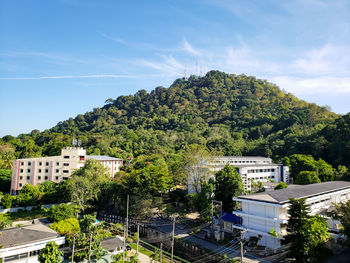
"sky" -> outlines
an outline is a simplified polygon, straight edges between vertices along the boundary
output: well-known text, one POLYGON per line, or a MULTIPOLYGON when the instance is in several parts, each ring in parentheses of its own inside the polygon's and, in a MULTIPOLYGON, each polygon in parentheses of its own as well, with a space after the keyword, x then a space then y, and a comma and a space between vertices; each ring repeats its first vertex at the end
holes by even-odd
POLYGON ((28 133, 35 129, 44 130, 52 127, 59 122, 102 106, 106 99, 135 93, 141 89, 150 91, 159 86, 168 87, 176 79, 188 75, 202 75, 211 70, 220 70, 228 73, 252 75, 270 81, 301 99, 323 106, 328 105, 335 113, 344 114, 350 112, 350 0, 292 0, 288 1, 272 0, 163 0, 155 1, 85 0, 0 0, 0 136, 28 133))

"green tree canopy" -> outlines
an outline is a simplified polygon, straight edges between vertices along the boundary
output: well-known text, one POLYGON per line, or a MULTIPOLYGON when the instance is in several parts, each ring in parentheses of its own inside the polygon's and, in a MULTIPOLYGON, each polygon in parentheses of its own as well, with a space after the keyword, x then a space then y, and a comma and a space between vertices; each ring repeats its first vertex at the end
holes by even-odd
POLYGON ((78 214, 80 210, 80 207, 76 205, 74 205, 62 203, 62 204, 57 205, 53 205, 50 209, 46 209, 46 214, 48 218, 51 222, 57 222, 70 218, 75 218, 78 214))
POLYGON ((84 166, 74 171, 71 178, 67 181, 67 189, 69 190, 71 198, 71 202, 81 207, 83 211, 89 206, 89 201, 95 200, 97 198, 100 191, 100 186, 105 182, 110 179, 110 175, 108 171, 100 162, 93 160, 87 160, 84 166))
POLYGON ((235 167, 227 164, 224 168, 215 174, 215 191, 214 189, 215 196, 215 200, 222 201, 223 207, 223 211, 229 212, 235 210, 236 204, 232 199, 232 198, 241 194, 244 192, 244 187, 240 176, 235 167))
POLYGON ((288 186, 285 182, 281 182, 275 186, 274 190, 278 190, 281 189, 288 188, 288 186))
POLYGON ((308 171, 301 171, 297 176, 295 183, 298 184, 305 185, 307 184, 320 183, 321 181, 317 175, 316 172, 308 171))
POLYGON ((289 218, 287 225, 287 230, 288 234, 284 237, 284 243, 291 243, 290 255, 295 258, 297 262, 306 262, 310 256, 313 263, 317 258, 317 252, 314 251, 324 246, 325 242, 330 236, 328 232, 329 230, 327 221, 323 218, 319 216, 309 216, 310 209, 309 205, 305 205, 305 199, 290 199, 290 205, 288 209, 289 218))
POLYGON ((54 242, 48 242, 45 247, 40 253, 38 257, 38 261, 41 263, 58 263, 62 262, 62 257, 63 253, 60 251, 58 245, 54 242))

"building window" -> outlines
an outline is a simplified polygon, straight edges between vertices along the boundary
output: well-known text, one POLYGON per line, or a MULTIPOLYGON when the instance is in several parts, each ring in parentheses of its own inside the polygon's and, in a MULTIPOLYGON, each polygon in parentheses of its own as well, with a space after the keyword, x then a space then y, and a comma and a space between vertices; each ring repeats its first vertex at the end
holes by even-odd
POLYGON ((23 178, 23 176, 20 176, 19 179, 22 180, 23 178))
POLYGON ((46 162, 46 166, 49 166, 49 162, 46 162))
POLYGON ((65 163, 62 165, 66 166, 69 166, 69 163, 65 163))
POLYGON ((66 159, 69 159, 69 156, 65 156, 62 158, 66 159))
POLYGON ((38 180, 41 180, 41 176, 38 176, 38 180))
POLYGON ((42 162, 39 162, 39 166, 43 165, 42 164, 42 162))
POLYGON ((84 161, 85 160, 85 156, 79 156, 80 160, 80 161, 84 161))
POLYGON ((24 164, 24 162, 20 162, 22 163, 19 165, 23 166, 24 164))
POLYGON ((54 178, 57 180, 60 178, 57 176, 54 178))
POLYGON ((27 172, 30 173, 32 171, 29 169, 27 169, 27 172))
POLYGON ((45 169, 45 173, 48 173, 48 169, 45 169))
POLYGON ((59 169, 56 169, 56 173, 59 173, 59 169))
POLYGON ((19 187, 22 187, 22 183, 19 183, 19 187))
POLYGON ((28 166, 31 166, 31 162, 28 162, 28 166))
POLYGON ((43 171, 40 169, 38 169, 38 173, 41 173, 43 171))
POLYGON ((59 162, 56 162, 56 165, 59 166, 59 162))
POLYGON ((20 173, 23 173, 23 169, 20 169, 20 173))
POLYGON ((30 176, 27 176, 27 180, 30 180, 30 176))
POLYGON ((48 180, 48 176, 45 176, 45 180, 48 180))
POLYGON ((63 170, 63 173, 69 173, 69 171, 67 170, 63 170))

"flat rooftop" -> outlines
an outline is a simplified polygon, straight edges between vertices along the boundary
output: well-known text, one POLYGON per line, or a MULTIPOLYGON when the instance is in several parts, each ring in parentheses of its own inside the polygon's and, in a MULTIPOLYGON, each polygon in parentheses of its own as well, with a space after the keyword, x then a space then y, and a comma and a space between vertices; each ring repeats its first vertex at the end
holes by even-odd
POLYGON ((288 188, 260 193, 249 195, 243 196, 239 196, 238 199, 242 199, 256 201, 274 203, 279 204, 283 204, 288 202, 290 198, 307 198, 323 194, 325 194, 350 188, 350 182, 342 181, 334 181, 330 182, 317 183, 306 185, 288 185, 288 188))

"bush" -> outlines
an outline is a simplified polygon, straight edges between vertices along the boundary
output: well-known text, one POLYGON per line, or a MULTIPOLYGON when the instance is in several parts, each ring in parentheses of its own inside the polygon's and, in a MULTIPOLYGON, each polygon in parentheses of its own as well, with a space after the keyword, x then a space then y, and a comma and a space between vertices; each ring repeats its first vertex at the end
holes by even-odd
POLYGON ((6 214, 0 214, 0 229, 4 229, 11 226, 12 225, 12 221, 10 220, 6 214))
POLYGON ((50 227, 50 228, 59 233, 64 235, 69 234, 78 233, 80 232, 80 228, 79 221, 75 218, 70 218, 57 222, 53 223, 50 227))
POLYGON ((285 182, 281 182, 275 186, 274 190, 278 190, 281 189, 288 188, 288 186, 285 182))
POLYGON ((65 204, 64 203, 62 204, 52 206, 50 209, 45 209, 48 219, 53 222, 58 222, 69 218, 73 218, 79 213, 80 209, 79 207, 75 205, 65 204))
POLYGON ((1 206, 6 209, 9 208, 13 207, 12 206, 13 200, 16 198, 8 194, 6 194, 2 197, 1 202, 1 206))

